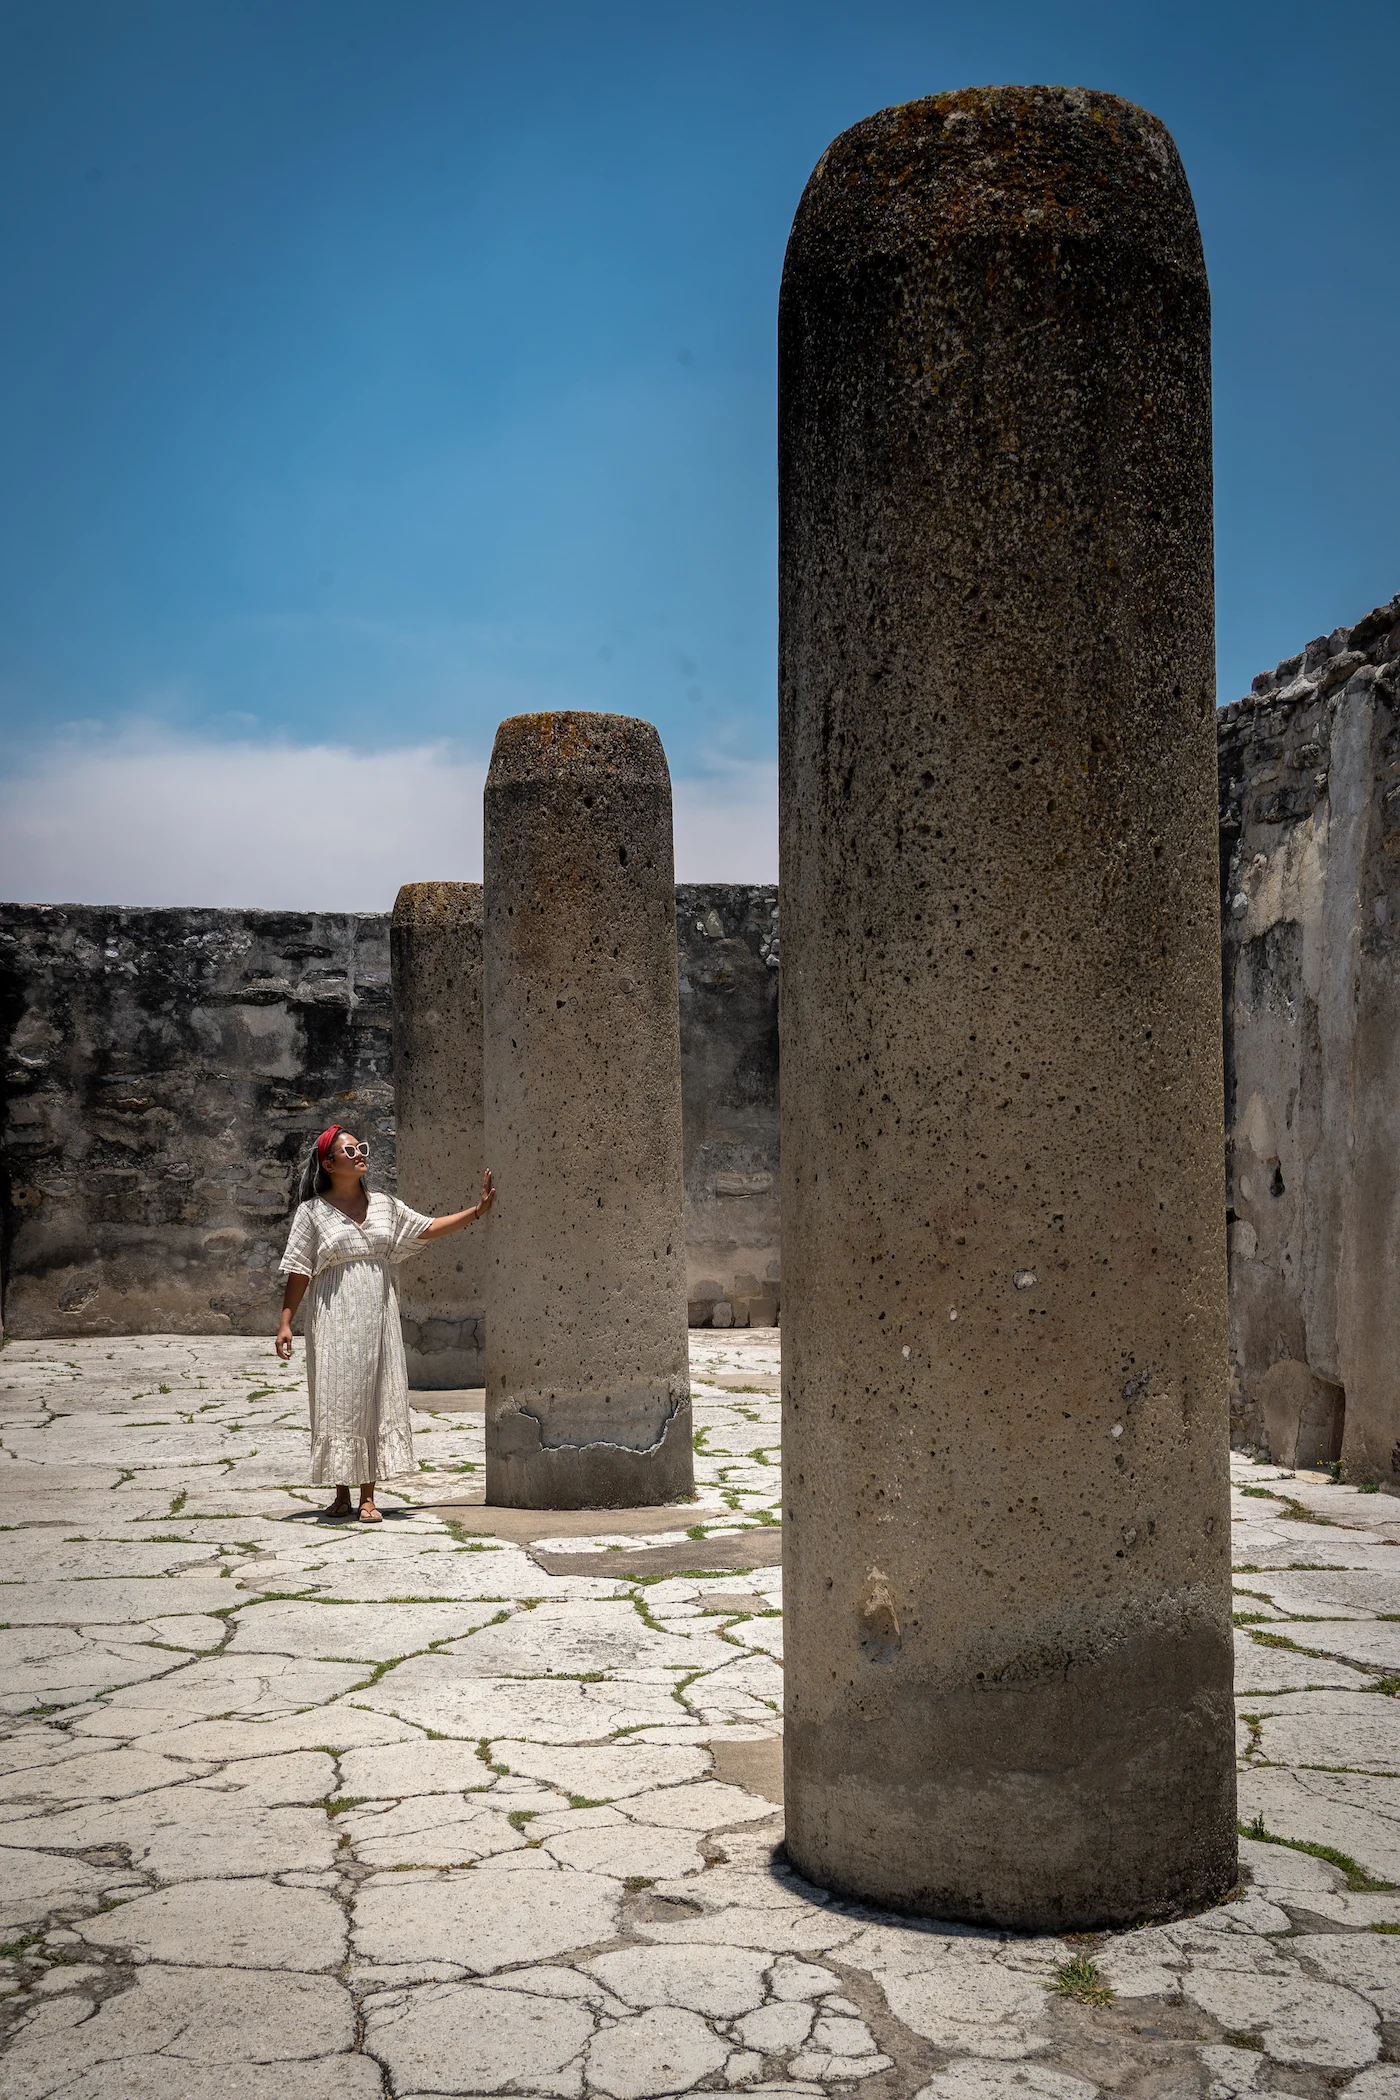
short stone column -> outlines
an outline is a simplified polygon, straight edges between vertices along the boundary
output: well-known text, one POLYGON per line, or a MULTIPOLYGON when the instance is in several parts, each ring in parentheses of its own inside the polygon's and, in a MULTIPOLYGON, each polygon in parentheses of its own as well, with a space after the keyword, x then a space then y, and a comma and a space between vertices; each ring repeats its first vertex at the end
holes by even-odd
POLYGON ((487 1150, 502 1193, 487 1226, 489 1257, 486 1428, 487 1502, 533 1508, 607 1508, 666 1503, 693 1490, 685 1269, 679 1020, 670 780, 660 739, 651 724, 612 715, 567 712, 513 717, 498 729, 485 791, 485 1085, 487 1150))
MULTIPOLYGON (((478 1200, 484 1163, 482 1123, 482 889, 478 883, 430 882, 404 885, 398 893, 391 922, 394 1069, 399 1191, 411 1207, 437 1215, 469 1207, 478 1200)), ((484 1383, 484 1236, 480 1227, 418 1251, 399 1272, 401 1314, 410 1385, 421 1390, 479 1387, 484 1383)))
POLYGON ((882 112, 835 140, 809 181, 787 250, 780 316, 782 1103, 787 1849, 798 1871, 826 1887, 910 1912, 1036 1930, 1121 1925, 1221 1898, 1235 1880, 1207 286, 1192 200, 1172 139, 1155 118, 1109 95, 1046 87, 958 91, 882 112))

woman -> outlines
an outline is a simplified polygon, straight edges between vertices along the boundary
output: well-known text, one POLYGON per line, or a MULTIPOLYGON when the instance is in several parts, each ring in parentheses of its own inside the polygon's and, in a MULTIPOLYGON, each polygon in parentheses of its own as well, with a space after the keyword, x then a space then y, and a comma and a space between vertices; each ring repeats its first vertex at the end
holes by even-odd
POLYGON ((351 1516, 350 1481, 360 1482, 359 1521, 382 1522, 374 1501, 376 1481, 414 1472, 406 1369, 392 1269, 420 1243, 455 1233, 490 1210, 496 1195, 489 1168, 477 1206, 433 1219, 412 1210, 396 1198, 364 1189, 369 1147, 339 1126, 331 1126, 318 1137, 306 1166, 280 1272, 287 1278, 276 1343, 277 1356, 286 1361, 292 1354, 291 1321, 310 1284, 306 1337, 312 1432, 312 1482, 337 1484, 335 1501, 323 1514, 337 1519, 351 1516))

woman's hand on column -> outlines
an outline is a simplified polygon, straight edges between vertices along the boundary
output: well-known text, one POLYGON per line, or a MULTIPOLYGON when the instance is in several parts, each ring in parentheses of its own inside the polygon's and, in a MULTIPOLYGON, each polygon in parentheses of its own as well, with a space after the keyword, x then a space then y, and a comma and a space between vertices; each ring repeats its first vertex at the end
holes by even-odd
POLYGON ((489 1167, 484 1170, 480 1200, 475 1210, 478 1218, 485 1215, 493 1205, 497 1193, 491 1171, 489 1167))

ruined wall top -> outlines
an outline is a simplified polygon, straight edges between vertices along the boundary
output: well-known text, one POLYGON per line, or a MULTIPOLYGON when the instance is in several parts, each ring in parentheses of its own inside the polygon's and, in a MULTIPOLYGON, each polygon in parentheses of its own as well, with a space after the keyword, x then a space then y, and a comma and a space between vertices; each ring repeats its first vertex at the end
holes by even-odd
POLYGON ((1327 635, 1316 637, 1300 652, 1280 661, 1272 671, 1263 671, 1252 680, 1250 693, 1220 709, 1218 720, 1221 738, 1249 734, 1257 725, 1259 714, 1302 706, 1345 687, 1355 677, 1365 684, 1381 679, 1392 697, 1400 690, 1400 594, 1374 609, 1350 628, 1339 626, 1327 635))

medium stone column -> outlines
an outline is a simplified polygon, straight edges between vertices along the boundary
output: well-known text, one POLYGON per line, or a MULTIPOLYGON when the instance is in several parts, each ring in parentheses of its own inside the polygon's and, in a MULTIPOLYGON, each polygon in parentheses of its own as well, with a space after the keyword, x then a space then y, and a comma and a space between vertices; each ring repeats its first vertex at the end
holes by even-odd
POLYGON ((848 1894, 917 1913, 1041 1930, 1123 1924, 1223 1897, 1236 1877, 1226 1439, 1224 1202, 1215 816, 1207 281, 1189 189, 1162 124, 1117 98, 1073 89, 1001 88, 952 93, 879 113, 835 141, 807 185, 787 252, 780 318, 783 1298, 788 1852, 802 1875, 848 1894))
MULTIPOLYGON (((436 1215, 469 1207, 478 1200, 484 1161, 482 1123, 482 892, 480 884, 440 882, 403 885, 398 894, 391 923, 394 1069, 399 1191, 412 1207, 436 1215)), ((486 1261, 483 1230, 477 1226, 414 1254, 399 1272, 401 1314, 410 1385, 421 1390, 479 1387, 484 1383, 483 1308, 486 1261)))
POLYGON ((650 724, 611 715, 568 712, 513 717, 498 729, 485 794, 485 1083, 487 1148, 502 1194, 490 1221, 486 1425, 487 1502, 534 1508, 624 1507, 669 1502, 693 1490, 685 1269, 678 990, 670 783, 661 741, 650 724))

